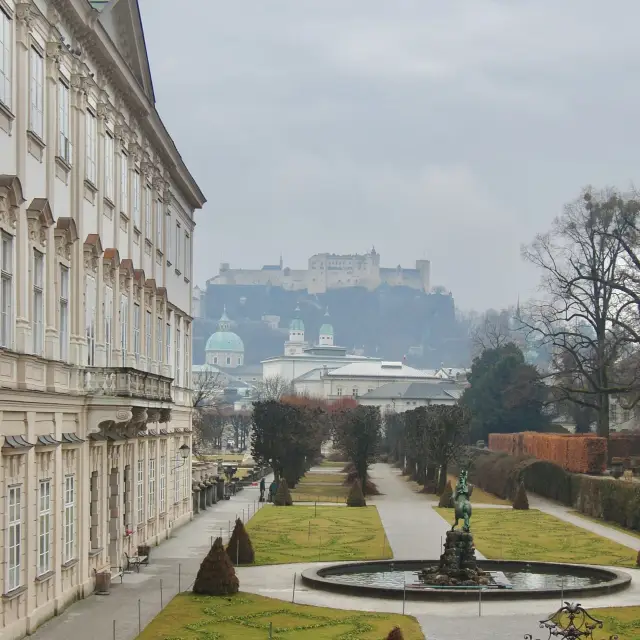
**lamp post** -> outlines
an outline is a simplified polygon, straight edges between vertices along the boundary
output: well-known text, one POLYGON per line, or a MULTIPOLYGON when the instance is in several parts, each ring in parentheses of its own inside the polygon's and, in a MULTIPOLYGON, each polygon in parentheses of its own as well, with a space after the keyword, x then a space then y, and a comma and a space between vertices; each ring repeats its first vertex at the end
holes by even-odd
POLYGON ((179 451, 182 462, 176 465, 173 470, 180 468, 185 465, 188 458, 190 454, 190 448, 187 444, 183 444, 178 450, 179 451))

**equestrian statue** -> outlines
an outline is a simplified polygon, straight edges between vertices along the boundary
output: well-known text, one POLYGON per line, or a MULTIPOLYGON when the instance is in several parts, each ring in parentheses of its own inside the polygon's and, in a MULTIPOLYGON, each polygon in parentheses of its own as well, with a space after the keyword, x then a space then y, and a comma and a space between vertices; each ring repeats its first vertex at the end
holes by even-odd
POLYGON ((469 499, 471 492, 467 482, 468 470, 461 470, 455 489, 453 497, 455 509, 455 521, 452 527, 452 531, 456 528, 460 519, 464 519, 463 532, 470 532, 470 518, 472 514, 472 507, 469 499))

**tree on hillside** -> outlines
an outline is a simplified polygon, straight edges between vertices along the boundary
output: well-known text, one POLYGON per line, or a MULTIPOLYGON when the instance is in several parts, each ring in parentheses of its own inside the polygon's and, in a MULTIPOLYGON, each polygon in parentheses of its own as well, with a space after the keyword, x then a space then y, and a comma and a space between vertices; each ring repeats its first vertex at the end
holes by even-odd
POLYGON ((483 314, 471 330, 471 341, 475 353, 479 354, 486 350, 501 347, 513 341, 512 320, 514 315, 513 310, 505 309, 498 311, 491 309, 483 314))
POLYGON ((338 411, 334 425, 334 441, 339 449, 344 451, 349 460, 354 464, 358 478, 362 487, 366 487, 367 471, 369 465, 375 457, 380 440, 381 432, 381 419, 378 407, 359 405, 355 408, 338 411))
POLYGON ((535 367, 526 364, 521 350, 513 344, 508 344, 501 347, 484 351, 473 363, 468 379, 470 385, 464 392, 460 401, 460 405, 467 408, 471 415, 470 431, 472 440, 482 440, 487 441, 489 432, 504 433, 543 430, 548 423, 548 418, 543 411, 548 392, 535 367))
POLYGON ((580 198, 565 207, 564 213, 554 221, 549 233, 538 235, 530 246, 523 249, 523 256, 541 270, 541 287, 545 297, 530 306, 530 320, 524 323, 530 334, 547 344, 555 354, 568 354, 570 365, 563 375, 551 378, 556 396, 596 411, 598 435, 609 436, 609 395, 626 392, 640 380, 636 371, 627 384, 617 380, 614 371, 616 363, 630 355, 640 342, 637 313, 640 291, 636 255, 638 240, 636 224, 640 210, 638 199, 625 199, 612 191, 598 193, 587 188, 580 198), (575 385, 569 373, 583 381, 580 385, 575 385))

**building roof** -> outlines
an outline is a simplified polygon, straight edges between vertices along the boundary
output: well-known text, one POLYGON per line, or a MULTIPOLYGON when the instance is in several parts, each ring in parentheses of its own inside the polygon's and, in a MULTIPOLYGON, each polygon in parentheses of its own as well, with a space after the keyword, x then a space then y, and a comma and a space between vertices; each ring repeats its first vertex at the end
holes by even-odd
POLYGON ((338 369, 329 372, 328 376, 353 378, 354 377, 399 378, 410 378, 426 380, 433 380, 434 376, 422 371, 408 366, 401 362, 389 362, 367 359, 362 362, 357 362, 346 365, 338 369))
POLYGON ((361 396, 361 398, 374 400, 376 399, 385 400, 390 399, 431 400, 435 401, 442 400, 458 400, 464 389, 461 385, 449 382, 434 382, 395 382, 386 384, 361 396))
POLYGON ((333 328, 331 324, 325 323, 320 327, 319 334, 321 336, 329 336, 333 337, 334 333, 334 332, 333 328))
POLYGON ((318 367, 311 370, 295 378, 294 378, 293 382, 315 381, 319 381, 322 377, 322 375, 338 367, 329 368, 325 366, 321 367, 318 367))
POLYGON ((235 333, 228 331, 218 331, 211 335, 207 341, 205 348, 205 352, 209 351, 238 352, 244 353, 244 345, 242 339, 235 333))

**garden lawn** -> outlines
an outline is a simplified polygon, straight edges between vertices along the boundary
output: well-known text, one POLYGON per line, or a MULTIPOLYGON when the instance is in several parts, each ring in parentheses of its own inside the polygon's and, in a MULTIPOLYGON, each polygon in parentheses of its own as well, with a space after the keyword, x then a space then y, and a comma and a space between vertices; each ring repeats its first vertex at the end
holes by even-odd
MULTIPOLYGON (((507 505, 511 505, 511 502, 498 497, 481 489, 477 486, 473 484, 473 489, 470 500, 472 504, 484 504, 507 505)), ((448 475, 448 479, 451 483, 452 488, 455 489, 458 479, 455 475, 448 475)))
POLYGON ((306 499, 312 501, 322 501, 321 498, 325 498, 328 501, 340 501, 344 502, 350 491, 350 487, 342 485, 320 484, 315 485, 309 484, 302 484, 291 490, 292 497, 294 502, 306 499))
POLYGON ((320 464, 321 467, 344 468, 344 467, 347 463, 347 461, 335 461, 323 460, 320 464))
POLYGON ((352 508, 341 506, 303 506, 277 507, 269 505, 259 510, 246 525, 255 553, 256 565, 320 561, 372 560, 393 557, 376 507, 352 508))
POLYGON ((338 473, 314 473, 310 472, 303 477, 298 484, 343 484, 346 479, 346 474, 338 473))
POLYGON ((640 640, 640 607, 619 607, 617 608, 609 608, 589 610, 589 613, 604 623, 603 630, 594 631, 593 636, 594 640, 608 640, 614 633, 621 640, 640 640))
MULTIPOLYGON (((637 552, 624 546, 537 510, 532 509, 524 511, 488 508, 474 511, 471 518, 471 530, 474 536, 475 545, 479 552, 489 559, 502 559, 532 561, 563 562, 581 564, 624 566, 635 566, 637 552)), ((449 522, 454 522, 453 509, 445 509, 437 508, 438 513, 449 522)))
POLYGON ((269 623, 273 624, 274 637, 286 640, 336 640, 348 638, 352 640, 378 640, 385 637, 394 626, 401 627, 405 640, 425 640, 419 625, 414 618, 408 616, 343 610, 293 604, 244 592, 230 597, 207 597, 184 592, 176 596, 140 634, 137 640, 265 640, 269 634, 269 623))
POLYGON ((624 533, 636 538, 640 538, 640 532, 635 530, 629 529, 615 523, 606 521, 602 519, 589 516, 577 511, 570 511, 571 514, 581 518, 585 520, 593 522, 614 530, 624 533))

